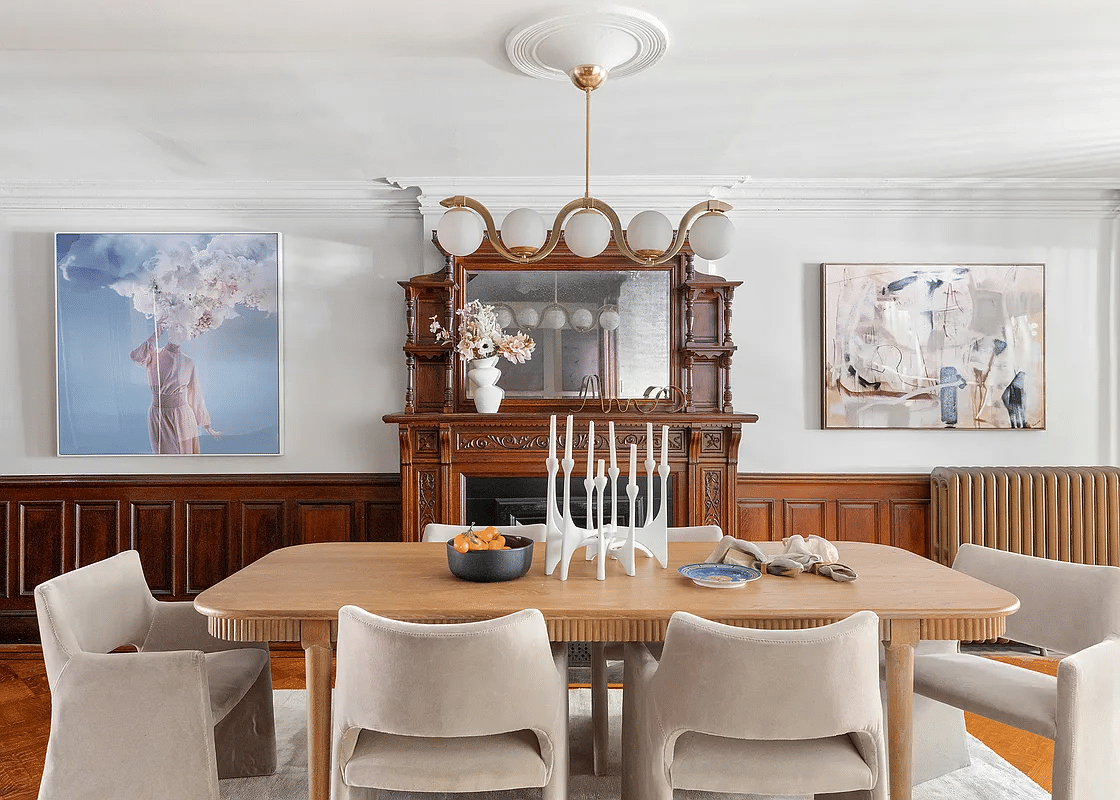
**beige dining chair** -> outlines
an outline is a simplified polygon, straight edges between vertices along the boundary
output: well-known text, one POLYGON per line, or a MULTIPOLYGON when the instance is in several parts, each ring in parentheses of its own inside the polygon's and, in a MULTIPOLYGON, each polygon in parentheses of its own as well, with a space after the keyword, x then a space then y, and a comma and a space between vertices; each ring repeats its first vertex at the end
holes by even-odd
POLYGON ((163 800, 217 800, 219 778, 272 774, 277 768, 271 675, 267 645, 234 643, 216 639, 207 632, 207 619, 188 602, 158 602, 148 588, 137 551, 130 550, 48 580, 34 588, 35 602, 51 698, 51 723, 39 800, 103 800, 107 798, 149 798, 163 800))
POLYGON ((886 800, 888 791, 886 756, 878 672, 879 618, 873 611, 860 611, 838 622, 804 630, 762 630, 723 625, 682 611, 672 614, 660 662, 644 643, 625 644, 622 800, 671 800, 674 788, 729 793, 830 796, 886 800))
MULTIPOLYGON (((1053 740, 1052 800, 1113 800, 1120 785, 1120 762, 1115 753, 1120 727, 1120 567, 1078 564, 1031 556, 970 544, 961 544, 952 568, 1016 594, 1021 608, 1006 619, 1006 639, 1067 655, 1059 661, 1056 677, 972 653, 956 652, 915 655, 914 688, 917 694, 1053 740)), ((922 730, 915 726, 915 741, 923 735, 922 730)))
POLYGON ((351 605, 339 611, 332 739, 332 797, 336 800, 366 798, 365 789, 453 793, 543 787, 543 800, 564 800, 567 795, 568 763, 567 645, 550 643, 543 615, 532 608, 487 621, 440 624, 411 623, 384 618, 351 605))
MULTIPOLYGON (((608 662, 623 660, 623 648, 622 643, 592 642, 590 646, 591 680, 591 712, 593 737, 592 746, 594 775, 601 775, 605 773, 609 743, 608 680, 608 662)), ((673 542, 689 541, 718 543, 723 537, 722 529, 717 525, 671 526, 667 528, 667 540, 673 542)), ((659 644, 651 643, 651 647, 658 648, 659 644)))
MULTIPOLYGON (((428 523, 424 528, 421 541, 428 542, 448 541, 466 530, 470 526, 435 523, 428 523)), ((543 524, 533 524, 529 525, 495 526, 500 534, 522 536, 532 539, 537 542, 545 542, 547 533, 547 526, 543 524)))

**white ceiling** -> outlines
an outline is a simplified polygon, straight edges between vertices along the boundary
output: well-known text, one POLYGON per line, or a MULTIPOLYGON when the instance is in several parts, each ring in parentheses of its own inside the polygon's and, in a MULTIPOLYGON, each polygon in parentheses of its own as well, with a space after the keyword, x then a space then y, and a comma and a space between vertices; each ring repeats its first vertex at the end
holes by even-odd
MULTIPOLYGON (((509 64, 502 45, 508 31, 556 6, 532 0, 229 0, 0 0, 0 181, 365 181, 394 175, 473 176, 583 176, 583 96, 568 83, 526 78, 509 64)), ((671 32, 669 51, 651 70, 607 84, 592 95, 592 175, 741 175, 770 180, 1007 179, 1120 182, 1120 0, 635 0, 627 4, 657 16, 671 32)))

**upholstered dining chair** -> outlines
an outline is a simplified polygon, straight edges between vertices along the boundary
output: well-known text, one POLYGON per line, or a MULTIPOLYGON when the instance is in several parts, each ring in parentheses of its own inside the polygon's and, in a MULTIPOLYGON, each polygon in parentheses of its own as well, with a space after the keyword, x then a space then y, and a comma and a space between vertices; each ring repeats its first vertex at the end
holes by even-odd
POLYGON ((271 675, 267 644, 234 644, 209 636, 206 619, 188 602, 158 602, 148 589, 137 551, 130 550, 50 579, 34 588, 35 602, 51 698, 51 724, 39 800, 103 800, 107 798, 158 798, 162 800, 217 800, 219 778, 270 774, 277 768, 271 675), (131 646, 137 652, 118 652, 131 646))
MULTIPOLYGON (((458 534, 463 532, 469 526, 435 523, 428 523, 424 528, 422 535, 422 542, 434 542, 448 541, 458 534)), ((537 542, 545 542, 547 533, 547 526, 543 524, 533 524, 529 525, 495 526, 501 535, 515 535, 527 537, 537 542)))
POLYGON ((886 800, 888 789, 883 720, 878 674, 879 618, 872 611, 860 611, 838 622, 805 630, 774 631, 735 627, 709 621, 685 612, 675 612, 670 619, 660 661, 641 643, 625 644, 622 800, 671 800, 674 788, 730 793, 859 797, 886 800))
MULTIPOLYGON (((1056 677, 970 653, 955 652, 915 655, 914 692, 932 699, 1053 740, 1052 800, 1112 800, 1120 786, 1120 761, 1116 757, 1116 743, 1120 735, 1120 579, 1120 567, 1077 564, 962 543, 952 568, 1016 594, 1021 608, 1006 619, 1006 639, 1067 655, 1059 661, 1056 677)), ((923 734, 915 727, 915 741, 923 734)))
POLYGON ((331 788, 334 800, 367 798, 366 789, 453 793, 543 787, 543 800, 563 800, 568 796, 567 649, 565 644, 550 644, 542 613, 532 608, 487 621, 440 624, 409 623, 381 617, 351 605, 339 611, 333 720, 331 788))
MULTIPOLYGON (((591 712, 593 736, 592 747, 594 775, 601 775, 605 772, 609 742, 608 686, 608 662, 623 660, 623 647, 621 643, 593 642, 590 646, 591 680, 591 712)), ((667 539, 671 542, 693 541, 718 543, 723 537, 722 528, 717 525, 671 526, 667 528, 667 539)), ((659 652, 660 643, 651 643, 650 647, 659 652)))

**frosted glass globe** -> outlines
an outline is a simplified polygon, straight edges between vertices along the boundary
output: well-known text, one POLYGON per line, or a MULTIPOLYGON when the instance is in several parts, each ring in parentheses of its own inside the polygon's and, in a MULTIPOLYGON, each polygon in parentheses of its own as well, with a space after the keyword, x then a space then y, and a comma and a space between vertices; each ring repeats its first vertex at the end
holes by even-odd
POLYGON ((546 230, 544 221, 536 211, 528 208, 518 208, 508 213, 502 223, 500 231, 503 244, 510 250, 519 255, 526 255, 535 252, 544 244, 546 237, 546 230))
POLYGON ((484 233, 481 219, 472 211, 464 207, 456 207, 448 210, 441 218, 437 226, 437 238, 441 247, 452 255, 466 256, 476 251, 482 242, 484 233))
POLYGON ((567 314, 564 308, 555 304, 551 304, 543 310, 540 319, 539 328, 559 330, 564 327, 567 322, 567 314))
POLYGON ((585 308, 577 308, 570 313, 570 323, 573 328, 579 331, 586 331, 592 328, 594 324, 594 318, 591 311, 585 308))
POLYGON ((609 220, 599 212, 592 209, 582 209, 567 220, 564 230, 564 238, 570 251, 581 258, 593 258, 601 254, 610 242, 611 234, 611 225, 609 220))
POLYGON ((719 259, 725 256, 732 250, 734 243, 734 225, 726 215, 720 212, 709 211, 694 221, 689 231, 688 240, 693 252, 702 259, 710 261, 719 259))
POLYGON ((649 210, 638 213, 631 221, 626 231, 626 237, 627 243, 632 250, 642 256, 659 255, 668 249, 672 242, 673 236, 672 224, 666 216, 656 211, 649 210))
POLYGON ((602 329, 609 331, 616 330, 620 324, 620 315, 618 311, 612 307, 608 307, 601 311, 599 315, 599 324, 602 329))
POLYGON ((540 317, 539 312, 534 308, 527 306, 517 311, 516 318, 519 326, 523 328, 535 328, 539 325, 540 317))
POLYGON ((499 326, 503 329, 510 326, 514 321, 514 315, 512 309, 504 305, 500 305, 495 307, 494 311, 496 320, 499 326))

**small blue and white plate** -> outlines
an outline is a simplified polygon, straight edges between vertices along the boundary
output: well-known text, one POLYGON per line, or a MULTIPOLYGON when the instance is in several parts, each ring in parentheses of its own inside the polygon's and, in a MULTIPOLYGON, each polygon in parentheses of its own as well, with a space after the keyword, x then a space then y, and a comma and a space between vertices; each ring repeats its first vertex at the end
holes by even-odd
POLYGON ((761 578, 761 572, 754 568, 732 564, 714 563, 696 563, 682 566, 678 569, 679 573, 693 581, 696 585, 709 588, 735 588, 744 586, 748 582, 761 578))

